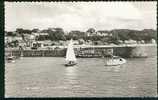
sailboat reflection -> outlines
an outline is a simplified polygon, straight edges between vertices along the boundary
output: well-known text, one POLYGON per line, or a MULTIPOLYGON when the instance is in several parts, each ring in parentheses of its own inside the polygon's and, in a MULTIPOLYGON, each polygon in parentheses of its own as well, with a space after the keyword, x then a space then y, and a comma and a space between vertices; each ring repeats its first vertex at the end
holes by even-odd
POLYGON ((67 71, 65 73, 67 77, 71 78, 75 78, 77 75, 77 67, 68 67, 64 70, 67 71))
POLYGON ((65 74, 65 80, 66 84, 72 88, 74 87, 72 86, 76 86, 78 84, 77 73, 77 67, 68 67, 64 70, 66 71, 65 74))

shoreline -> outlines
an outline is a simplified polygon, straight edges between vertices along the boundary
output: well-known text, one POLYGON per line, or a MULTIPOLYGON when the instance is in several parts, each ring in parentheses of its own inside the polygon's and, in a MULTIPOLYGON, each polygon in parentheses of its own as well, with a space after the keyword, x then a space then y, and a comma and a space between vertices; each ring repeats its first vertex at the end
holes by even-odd
MULTIPOLYGON (((127 44, 129 45, 109 45, 111 46, 103 45, 93 46, 89 45, 83 46, 74 45, 74 48, 76 57, 85 58, 100 58, 104 56, 104 57, 108 56, 112 54, 114 55, 123 57, 128 58, 139 58, 146 57, 150 56, 150 52, 147 52, 147 49, 154 48, 158 45, 154 44, 139 44, 131 45, 127 44)), ((20 57, 64 57, 66 54, 67 47, 65 46, 60 47, 56 49, 46 49, 48 48, 42 49, 36 49, 32 50, 32 49, 21 50, 17 49, 13 49, 5 50, 5 54, 6 56, 12 54, 13 56, 20 57)), ((59 46, 54 46, 57 47, 59 46)))
MULTIPOLYGON (((117 44, 103 45, 73 45, 74 48, 107 48, 122 47, 134 47, 145 46, 149 47, 147 46, 157 46, 157 44, 153 44, 152 43, 148 44, 123 44, 115 45, 117 44)), ((64 49, 68 47, 66 46, 61 46, 55 45, 57 46, 46 46, 42 48, 40 47, 37 49, 32 49, 29 47, 26 48, 26 50, 50 50, 47 48, 51 47, 49 48, 54 48, 59 47, 59 49, 64 49)), ((18 46, 17 48, 5 48, 5 52, 7 49, 7 51, 14 50, 19 50, 18 46)))

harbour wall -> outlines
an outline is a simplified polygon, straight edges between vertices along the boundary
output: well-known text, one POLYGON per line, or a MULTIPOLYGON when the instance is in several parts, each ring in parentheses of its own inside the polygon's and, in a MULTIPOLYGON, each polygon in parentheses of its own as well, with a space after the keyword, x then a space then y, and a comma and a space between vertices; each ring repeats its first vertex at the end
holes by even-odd
POLYGON ((123 57, 131 58, 135 58, 148 57, 156 56, 157 54, 157 46, 139 46, 135 47, 124 47, 114 48, 113 51, 114 49, 113 54, 115 55, 123 57))
MULTIPOLYGON (((102 47, 96 48, 92 47, 80 48, 74 48, 75 52, 75 55, 78 57, 93 57, 91 58, 100 57, 107 56, 112 54, 118 56, 130 58, 128 57, 146 57, 150 56, 157 55, 157 46, 137 46, 135 47, 112 47, 114 48, 108 47, 102 47)), ((18 50, 5 50, 5 55, 13 54, 11 55, 15 56, 32 57, 64 57, 66 54, 66 48, 62 48, 64 49, 50 50, 22 50, 24 51, 18 50)))

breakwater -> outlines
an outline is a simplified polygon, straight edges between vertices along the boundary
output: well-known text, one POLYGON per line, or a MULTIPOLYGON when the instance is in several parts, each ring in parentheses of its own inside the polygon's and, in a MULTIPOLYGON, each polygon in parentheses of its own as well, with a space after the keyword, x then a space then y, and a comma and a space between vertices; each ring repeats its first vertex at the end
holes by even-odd
MULTIPOLYGON (((150 45, 138 45, 140 46, 134 45, 136 46, 132 45, 132 46, 127 45, 125 46, 85 46, 79 47, 81 46, 75 47, 74 45, 75 55, 78 57, 91 58, 107 56, 111 55, 111 54, 123 57, 147 57, 151 55, 153 55, 153 53, 147 51, 151 48, 155 48, 158 46, 150 45)), ((13 54, 11 55, 15 56, 32 57, 64 57, 66 54, 66 49, 68 48, 60 48, 62 49, 46 50, 21 50, 5 50, 5 55, 13 54)), ((156 54, 156 50, 154 53, 155 54, 156 54)))

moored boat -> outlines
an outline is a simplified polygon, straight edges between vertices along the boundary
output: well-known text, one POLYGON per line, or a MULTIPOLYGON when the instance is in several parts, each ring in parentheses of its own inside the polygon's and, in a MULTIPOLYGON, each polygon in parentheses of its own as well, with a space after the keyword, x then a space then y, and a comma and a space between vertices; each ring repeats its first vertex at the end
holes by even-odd
POLYGON ((110 66, 115 66, 120 65, 126 63, 126 60, 123 58, 117 56, 113 56, 109 58, 108 58, 105 65, 110 66))
POLYGON ((12 51, 10 54, 6 55, 5 56, 5 60, 9 63, 15 62, 15 58, 16 59, 18 58, 15 56, 13 56, 12 51))
POLYGON ((6 57, 7 62, 12 63, 10 62, 15 62, 15 57, 13 56, 10 56, 6 57))

